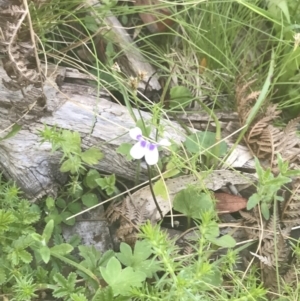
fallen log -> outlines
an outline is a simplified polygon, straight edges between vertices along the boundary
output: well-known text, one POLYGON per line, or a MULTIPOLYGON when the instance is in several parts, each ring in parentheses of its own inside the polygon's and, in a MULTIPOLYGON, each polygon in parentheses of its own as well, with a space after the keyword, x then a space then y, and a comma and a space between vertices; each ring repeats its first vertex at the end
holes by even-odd
MULTIPOLYGON (((46 110, 38 110, 38 103, 24 111, 24 97, 20 91, 11 91, 4 86, 3 82, 0 82, 0 137, 4 137, 14 123, 22 124, 22 128, 16 135, 9 139, 0 142, 0 167, 5 176, 15 181, 29 199, 39 198, 47 194, 56 195, 58 185, 65 181, 66 176, 59 172, 61 154, 57 152, 52 153, 50 143, 42 143, 38 132, 43 129, 45 125, 79 132, 82 138, 82 146, 83 150, 92 146, 98 147, 104 153, 104 159, 99 162, 96 167, 100 171, 108 173, 114 173, 119 177, 134 180, 136 176, 136 162, 127 162, 125 157, 117 153, 116 149, 123 143, 133 142, 128 134, 128 130, 136 125, 125 106, 112 102, 108 93, 101 91, 99 96, 97 89, 86 82, 85 85, 82 80, 85 76, 73 69, 65 68, 64 73, 65 81, 61 82, 59 88, 50 76, 44 84, 44 93, 46 97, 46 110), (81 79, 81 84, 75 83, 74 76, 81 79)), ((164 119, 160 122, 173 141, 179 143, 185 140, 185 132, 176 122, 164 119)), ((147 179, 147 170, 145 164, 141 164, 140 178, 141 182, 147 179)), ((152 119, 152 114, 145 112, 140 112, 142 117, 146 121, 152 119)), ((6 72, 0 66, 0 77, 3 79, 7 78, 6 72)), ((134 109, 135 116, 139 116, 138 110, 134 109)), ((247 161, 251 163, 249 155, 243 164, 247 161)))

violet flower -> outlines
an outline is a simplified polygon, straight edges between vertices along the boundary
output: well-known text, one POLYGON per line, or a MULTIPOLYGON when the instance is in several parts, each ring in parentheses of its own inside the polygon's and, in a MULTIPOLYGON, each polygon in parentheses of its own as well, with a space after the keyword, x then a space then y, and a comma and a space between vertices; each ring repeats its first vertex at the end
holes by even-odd
POLYGON ((143 138, 141 129, 137 127, 136 127, 132 129, 131 129, 129 133, 131 138, 138 141, 130 150, 130 155, 135 159, 140 159, 144 157, 145 155, 145 160, 148 165, 153 165, 157 164, 159 158, 158 147, 159 146, 170 146, 171 144, 167 139, 163 139, 158 142, 160 143, 153 143, 148 141, 143 138))

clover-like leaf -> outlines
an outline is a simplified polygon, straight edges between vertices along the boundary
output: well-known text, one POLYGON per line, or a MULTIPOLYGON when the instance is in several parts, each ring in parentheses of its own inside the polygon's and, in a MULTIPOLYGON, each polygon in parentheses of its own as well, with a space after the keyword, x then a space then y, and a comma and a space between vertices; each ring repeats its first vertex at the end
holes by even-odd
POLYGON ((121 295, 125 296, 129 295, 132 287, 141 287, 146 278, 146 274, 142 272, 135 272, 131 267, 127 267, 123 270, 120 263, 115 257, 112 257, 107 264, 106 268, 100 266, 100 271, 103 278, 107 284, 111 286, 115 296, 117 295, 121 295))

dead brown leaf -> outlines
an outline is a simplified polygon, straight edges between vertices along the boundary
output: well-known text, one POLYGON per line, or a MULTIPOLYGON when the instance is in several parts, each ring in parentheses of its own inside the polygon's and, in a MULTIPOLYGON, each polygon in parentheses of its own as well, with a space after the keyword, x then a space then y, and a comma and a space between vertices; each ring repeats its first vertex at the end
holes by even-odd
POLYGON ((151 33, 155 33, 164 32, 168 30, 169 26, 173 25, 174 21, 167 17, 171 15, 170 9, 163 7, 158 7, 158 6, 160 2, 159 0, 136 0, 134 3, 135 6, 146 6, 150 7, 147 13, 139 13, 139 15, 141 19, 147 27, 151 33))
POLYGON ((246 208, 247 203, 247 199, 246 199, 242 197, 226 193, 220 192, 222 193, 214 193, 214 195, 217 201, 216 207, 219 213, 219 214, 224 213, 230 213, 238 211, 243 209, 246 208))

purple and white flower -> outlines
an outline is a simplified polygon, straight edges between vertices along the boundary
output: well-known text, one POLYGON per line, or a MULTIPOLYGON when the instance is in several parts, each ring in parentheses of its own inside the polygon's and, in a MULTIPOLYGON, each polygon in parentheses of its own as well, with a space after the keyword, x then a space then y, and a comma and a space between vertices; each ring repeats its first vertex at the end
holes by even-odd
POLYGON ((160 143, 153 143, 148 141, 143 138, 141 129, 137 127, 131 129, 129 133, 131 138, 138 141, 131 149, 130 151, 130 155, 135 159, 140 159, 144 157, 145 155, 145 160, 148 165, 153 165, 157 164, 159 156, 158 150, 158 146, 170 146, 171 144, 167 139, 163 139, 158 142, 160 143))

